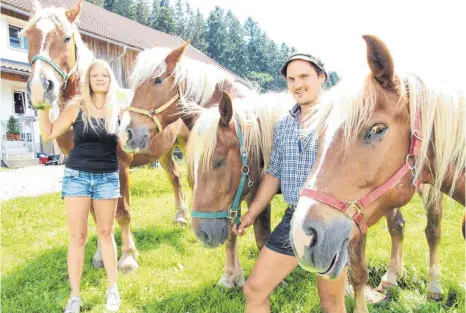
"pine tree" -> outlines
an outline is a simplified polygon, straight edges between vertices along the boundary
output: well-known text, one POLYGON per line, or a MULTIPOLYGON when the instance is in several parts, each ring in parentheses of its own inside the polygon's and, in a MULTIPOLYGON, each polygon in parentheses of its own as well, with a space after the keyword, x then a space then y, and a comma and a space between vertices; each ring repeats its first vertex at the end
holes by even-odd
POLYGON ((135 17, 137 22, 144 25, 149 25, 149 9, 148 4, 146 0, 136 0, 136 15, 135 17))
POLYGON ((159 20, 161 8, 160 4, 160 0, 153 0, 152 4, 152 8, 151 12, 149 16, 149 26, 154 29, 159 29, 159 20))
POLYGON ((207 51, 207 55, 214 59, 223 65, 227 63, 225 59, 225 54, 227 43, 227 31, 225 21, 224 10, 217 6, 209 15, 207 22, 207 40, 208 44, 207 51))

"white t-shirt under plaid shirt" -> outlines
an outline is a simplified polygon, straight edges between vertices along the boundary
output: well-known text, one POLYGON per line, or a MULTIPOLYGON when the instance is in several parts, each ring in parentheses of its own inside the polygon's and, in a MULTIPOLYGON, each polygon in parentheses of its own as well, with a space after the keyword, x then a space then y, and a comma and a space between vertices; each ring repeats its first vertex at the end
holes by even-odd
POLYGON ((279 179, 282 193, 285 201, 292 206, 296 206, 299 198, 299 190, 304 184, 313 166, 317 156, 318 148, 318 141, 313 138, 312 134, 308 134, 300 138, 299 129, 299 117, 301 110, 298 103, 290 110, 290 114, 282 119, 275 125, 274 132, 273 146, 271 156, 271 160, 268 172, 275 177, 279 179))

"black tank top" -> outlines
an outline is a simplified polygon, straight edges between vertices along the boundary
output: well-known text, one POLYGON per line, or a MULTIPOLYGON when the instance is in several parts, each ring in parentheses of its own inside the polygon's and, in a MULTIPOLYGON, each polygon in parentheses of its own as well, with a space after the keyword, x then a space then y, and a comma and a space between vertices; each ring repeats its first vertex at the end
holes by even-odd
POLYGON ((103 126, 97 127, 95 131, 89 126, 84 132, 84 122, 82 118, 82 111, 80 110, 76 119, 73 125, 74 141, 74 146, 69 155, 66 162, 66 167, 77 170, 94 173, 108 173, 118 171, 117 144, 118 140, 117 133, 113 134, 109 134, 105 129, 103 118, 93 118, 95 123, 103 126))

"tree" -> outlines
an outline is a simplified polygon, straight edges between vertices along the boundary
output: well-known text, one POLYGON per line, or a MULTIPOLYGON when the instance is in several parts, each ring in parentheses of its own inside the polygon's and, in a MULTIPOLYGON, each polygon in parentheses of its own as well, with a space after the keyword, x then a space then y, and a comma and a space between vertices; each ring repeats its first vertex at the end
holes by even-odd
POLYGON ((94 4, 100 7, 104 7, 104 5, 106 1, 102 0, 88 0, 86 1, 94 4))
POLYGON ((198 8, 195 17, 192 36, 192 45, 199 50, 205 53, 207 53, 207 51, 208 43, 206 38, 207 34, 206 25, 204 18, 199 9, 198 8))
POLYGON ((149 9, 148 4, 146 0, 136 0, 136 8, 135 17, 137 22, 144 25, 149 26, 149 9))
POLYGON ((136 14, 136 7, 134 1, 135 0, 114 0, 113 6, 113 10, 111 10, 115 13, 133 20, 135 20, 136 14))
POLYGON ((174 18, 176 22, 176 35, 177 35, 185 40, 188 39, 187 34, 188 18, 185 14, 184 9, 184 5, 182 0, 177 0, 174 11, 174 18))
POLYGON ((217 6, 209 15, 207 22, 207 40, 208 44, 207 51, 207 55, 214 59, 223 65, 227 63, 225 59, 225 52, 227 44, 227 32, 226 25, 224 19, 224 10, 217 6))
POLYGON ((109 11, 112 11, 113 13, 113 7, 115 0, 104 0, 104 8, 109 11))
POLYGON ((161 8, 160 4, 160 0, 153 0, 152 4, 152 8, 151 12, 149 16, 149 26, 154 29, 159 29, 159 20, 161 8))
POLYGON ((161 6, 158 21, 158 30, 162 31, 169 34, 175 34, 176 32, 176 22, 175 22, 173 9, 171 7, 161 6))
POLYGON ((273 77, 269 74, 268 73, 254 72, 254 71, 248 73, 247 78, 251 81, 257 82, 261 88, 261 90, 269 90, 268 85, 273 81, 273 77))
POLYGON ((239 75, 246 76, 248 72, 247 69, 247 57, 245 49, 246 45, 243 28, 236 16, 229 10, 226 15, 225 19, 227 31, 227 39, 225 55, 226 66, 231 70, 239 75))

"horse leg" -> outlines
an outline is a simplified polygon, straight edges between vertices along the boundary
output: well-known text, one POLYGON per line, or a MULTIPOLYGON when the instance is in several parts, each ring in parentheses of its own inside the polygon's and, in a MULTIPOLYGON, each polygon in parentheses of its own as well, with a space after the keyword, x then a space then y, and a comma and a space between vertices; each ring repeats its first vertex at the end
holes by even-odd
MULTIPOLYGON (((96 268, 104 268, 104 265, 101 252, 100 246, 98 238, 97 239, 97 248, 92 260, 92 265, 96 268)), ((90 211, 93 219, 96 224, 96 221, 95 212, 91 201, 91 207, 90 211)))
POLYGON ((259 251, 263 248, 271 232, 271 206, 272 205, 268 204, 265 209, 261 212, 254 222, 254 225, 253 223, 255 238, 257 247, 259 251))
MULTIPOLYGON (((427 224, 425 230, 426 239, 427 239, 429 247, 429 269, 428 273, 429 277, 429 281, 427 289, 429 298, 436 300, 440 300, 442 297, 442 289, 440 283, 440 271, 437 258, 437 249, 441 236, 441 220, 443 211, 442 202, 442 195, 433 198, 436 200, 432 203, 424 202, 424 207, 426 208, 427 220, 427 224)), ((433 188, 429 186, 424 186, 420 192, 421 198, 423 198, 421 193, 430 193, 435 192, 433 188)))
POLYGON ((130 209, 129 198, 129 162, 126 164, 120 160, 120 169, 119 173, 120 181, 120 190, 122 197, 118 201, 116 216, 116 219, 120 227, 122 236, 122 254, 118 262, 118 269, 124 272, 130 272, 135 270, 139 267, 137 261, 138 253, 130 228, 131 216, 129 209, 130 209))
POLYGON ((399 208, 395 208, 389 212, 386 217, 387 221, 387 224, 391 238, 392 243, 390 260, 387 273, 382 277, 379 287, 383 289, 391 287, 398 287, 397 278, 401 277, 403 273, 402 247, 402 243, 404 235, 404 230, 405 222, 401 212, 399 208))
POLYGON ((367 283, 368 279, 368 270, 366 264, 365 252, 366 248, 366 236, 364 233, 361 237, 356 246, 351 247, 347 248, 350 249, 349 255, 350 257, 350 261, 348 273, 348 278, 352 286, 353 286, 355 302, 354 313, 368 313, 368 310, 365 297, 365 287, 367 283))
POLYGON ((243 270, 239 261, 238 249, 237 244, 237 238, 235 234, 230 230, 228 238, 225 245, 226 258, 224 268, 224 273, 216 285, 221 286, 227 288, 231 288, 235 286, 244 286, 245 280, 243 270))
POLYGON ((188 209, 186 203, 186 199, 182 189, 180 169, 175 160, 173 153, 175 146, 172 146, 170 150, 161 157, 159 161, 161 165, 166 172, 169 180, 172 185, 174 190, 176 211, 174 218, 174 223, 182 225, 186 225, 187 223, 188 209))

